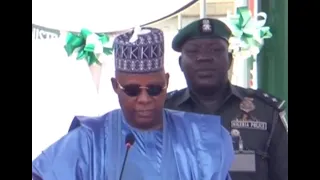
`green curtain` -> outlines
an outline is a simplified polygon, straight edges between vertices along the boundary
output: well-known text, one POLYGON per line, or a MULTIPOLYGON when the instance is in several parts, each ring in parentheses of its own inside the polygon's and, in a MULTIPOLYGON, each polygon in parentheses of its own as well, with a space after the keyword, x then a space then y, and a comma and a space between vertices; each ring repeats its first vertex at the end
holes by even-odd
POLYGON ((258 57, 257 66, 258 64, 258 87, 282 99, 286 100, 286 106, 288 112, 288 0, 261 0, 261 11, 267 13, 267 25, 271 27, 271 31, 274 36, 270 39, 266 39, 265 44, 261 52, 258 57))

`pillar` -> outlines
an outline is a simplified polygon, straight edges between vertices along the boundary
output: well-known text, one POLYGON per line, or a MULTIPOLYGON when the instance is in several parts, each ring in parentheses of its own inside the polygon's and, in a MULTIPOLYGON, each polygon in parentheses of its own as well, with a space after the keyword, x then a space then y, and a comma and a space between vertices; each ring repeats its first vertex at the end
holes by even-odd
POLYGON ((266 39, 265 44, 258 58, 258 87, 282 99, 286 100, 286 106, 288 111, 288 0, 260 0, 261 7, 260 11, 267 13, 267 25, 271 27, 271 31, 274 36, 270 39, 266 39))

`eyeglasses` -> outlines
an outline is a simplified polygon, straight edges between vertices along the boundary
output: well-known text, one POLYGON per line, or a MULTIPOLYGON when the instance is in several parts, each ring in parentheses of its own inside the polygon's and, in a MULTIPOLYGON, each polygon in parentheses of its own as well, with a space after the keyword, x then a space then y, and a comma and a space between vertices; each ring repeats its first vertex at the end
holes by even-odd
POLYGON ((118 82, 119 88, 129 96, 132 97, 138 96, 142 91, 144 89, 145 89, 149 96, 157 96, 161 94, 163 90, 167 88, 167 86, 155 85, 140 86, 139 84, 130 84, 123 86, 118 82))

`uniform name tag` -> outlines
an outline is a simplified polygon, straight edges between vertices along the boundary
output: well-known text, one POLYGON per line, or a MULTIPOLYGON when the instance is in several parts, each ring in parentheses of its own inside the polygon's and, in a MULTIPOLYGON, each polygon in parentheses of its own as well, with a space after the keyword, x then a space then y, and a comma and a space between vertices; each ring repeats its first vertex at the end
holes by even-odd
POLYGON ((267 124, 266 122, 256 121, 244 121, 238 120, 235 120, 231 121, 231 128, 239 129, 243 128, 250 129, 267 130, 267 124))
POLYGON ((255 152, 253 151, 244 151, 238 152, 240 151, 235 151, 235 158, 230 169, 231 172, 255 172, 256 170, 255 152))

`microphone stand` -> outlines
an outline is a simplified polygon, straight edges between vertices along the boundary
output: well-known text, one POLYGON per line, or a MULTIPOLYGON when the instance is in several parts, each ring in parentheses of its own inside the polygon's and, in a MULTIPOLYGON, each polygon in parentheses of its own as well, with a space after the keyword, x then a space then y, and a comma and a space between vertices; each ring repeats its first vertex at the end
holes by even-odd
POLYGON ((122 180, 122 177, 124 169, 128 154, 130 147, 131 149, 131 145, 132 144, 128 143, 126 145, 126 151, 124 159, 121 170, 119 180, 122 180))

